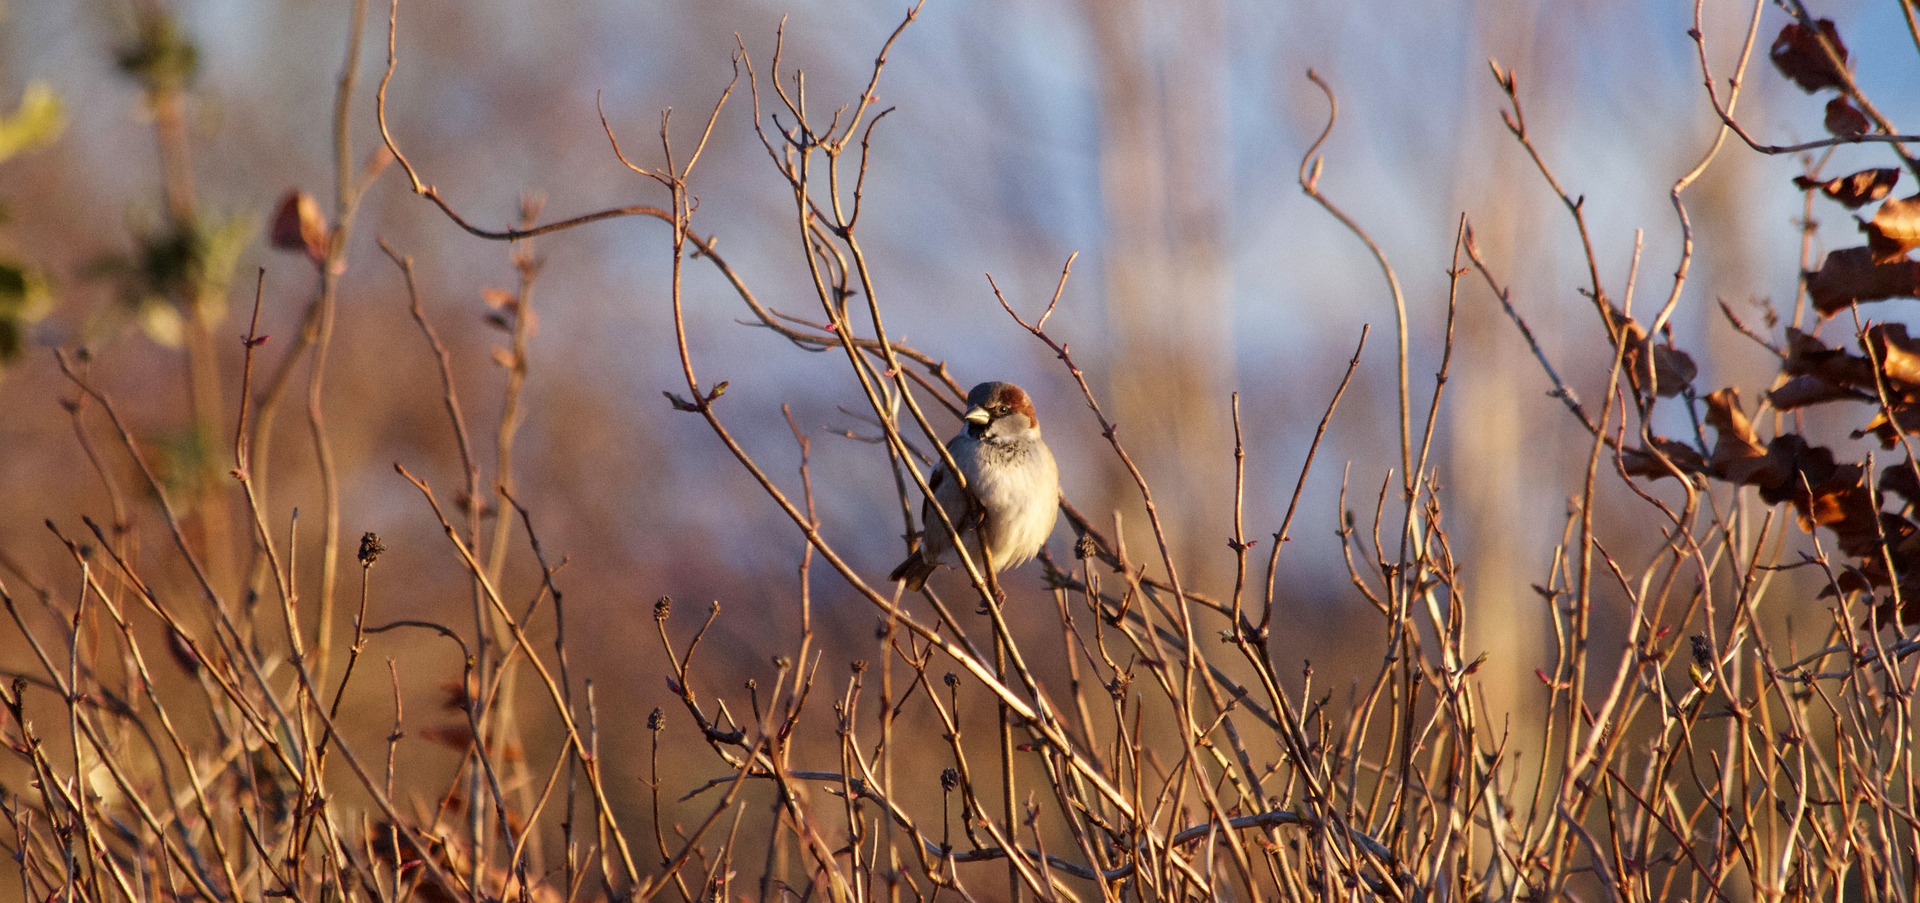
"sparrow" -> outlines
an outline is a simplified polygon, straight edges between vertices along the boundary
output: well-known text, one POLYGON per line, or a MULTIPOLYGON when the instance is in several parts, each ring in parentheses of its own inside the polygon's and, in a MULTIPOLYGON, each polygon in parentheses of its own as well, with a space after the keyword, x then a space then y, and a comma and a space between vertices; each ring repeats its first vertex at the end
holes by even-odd
POLYGON ((931 494, 922 507, 924 536, 920 545, 888 575, 891 581, 904 581, 909 591, 919 591, 938 566, 959 564, 952 535, 933 506, 939 504, 967 544, 967 553, 976 565, 1001 571, 1031 560, 1045 544, 1058 513, 1059 483, 1056 461, 1043 439, 1031 400, 1019 386, 997 381, 978 384, 968 393, 964 429, 945 445, 964 480, 964 489, 943 464, 928 481, 931 494))

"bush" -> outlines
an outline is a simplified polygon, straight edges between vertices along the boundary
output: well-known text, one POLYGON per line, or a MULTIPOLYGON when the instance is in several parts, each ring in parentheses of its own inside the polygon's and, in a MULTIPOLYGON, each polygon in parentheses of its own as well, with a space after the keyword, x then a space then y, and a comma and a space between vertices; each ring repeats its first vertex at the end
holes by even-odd
POLYGON ((886 162, 878 84, 917 7, 882 44, 863 87, 822 104, 775 46, 766 67, 740 43, 733 79, 700 123, 662 117, 656 146, 642 154, 603 116, 612 154, 654 191, 654 201, 553 220, 529 197, 514 227, 484 227, 434 188, 388 89, 406 63, 396 2, 371 158, 351 160, 360 16, 336 99, 333 205, 296 189, 280 199, 267 235, 315 284, 290 340, 263 333, 264 270, 250 305, 228 303, 244 227, 204 212, 191 183, 183 109, 202 55, 161 9, 146 7, 122 67, 141 89, 161 146, 164 207, 127 255, 94 268, 113 285, 103 322, 140 322, 187 364, 183 405, 113 372, 137 353, 55 341, 66 417, 89 478, 57 474, 45 524, 65 554, 53 576, 1 547, 9 636, 4 807, 23 898, 936 898, 1637 898, 1900 896, 1914 884, 1914 625, 1920 622, 1920 472, 1908 439, 1920 426, 1920 342, 1861 304, 1920 295, 1920 199, 1892 196, 1910 147, 1855 79, 1838 26, 1795 13, 1768 50, 1781 76, 1827 102, 1824 140, 1765 145, 1734 115, 1760 26, 1757 7, 1732 79, 1711 67, 1705 30, 1692 31, 1718 137, 1671 190, 1683 251, 1665 297, 1634 312, 1639 250, 1623 292, 1607 287, 1585 207, 1528 124, 1516 75, 1494 64, 1506 129, 1565 211, 1591 281, 1584 287, 1603 372, 1557 365, 1495 259, 1462 216, 1448 267, 1444 333, 1424 336, 1388 254, 1325 187, 1335 90, 1310 72, 1331 107, 1298 185, 1376 256, 1395 315, 1397 404, 1364 415, 1397 460, 1384 475, 1341 474, 1337 535, 1356 623, 1347 649, 1304 648, 1308 561, 1287 547, 1313 481, 1331 481, 1324 448, 1370 339, 1314 391, 1318 415, 1272 533, 1247 529, 1248 451, 1238 394, 1210 401, 1230 417, 1231 510, 1203 512, 1147 474, 1184 463, 1171 443, 1120 431, 1095 369, 1144 359, 1108 349, 1084 369, 1050 320, 1074 303, 1071 256, 1047 298, 990 288, 1008 330, 1056 364, 1097 426, 1096 437, 1116 485, 1098 505, 1060 500, 1073 552, 1005 573, 972 559, 917 594, 878 581, 867 555, 822 509, 898 515, 908 535, 967 527, 917 518, 966 392, 942 355, 891 332, 864 207, 886 162), (516 469, 521 425, 542 408, 529 394, 543 236, 634 216, 671 261, 660 296, 680 377, 665 405, 711 438, 733 478, 709 493, 719 528, 674 548, 686 573, 732 570, 738 606, 656 600, 646 638, 605 612, 647 596, 646 580, 571 576, 592 565, 543 546, 551 520, 571 534, 598 516, 540 496, 570 461, 606 480, 646 451, 594 438, 616 418, 559 412, 534 428, 565 449, 516 469), (1456 368, 1454 321, 1469 298, 1496 300, 1551 384, 1579 478, 1536 598, 1552 636, 1526 689, 1490 679, 1466 562, 1504 549, 1456 543, 1454 521, 1501 519, 1445 492, 1437 443, 1476 424, 1444 403, 1456 368), (1723 303, 1724 323, 1779 362, 1758 412, 1732 386, 1697 392, 1707 371, 1675 338, 1695 256, 1689 192, 1714 162, 1732 153, 1799 156, 1808 210, 1873 205, 1865 245, 1806 258, 1793 305, 1754 327, 1723 303), (405 292, 409 333, 335 348, 348 265, 360 203, 381 179, 422 197, 474 239, 508 242, 514 287, 484 293, 497 377, 466 363, 473 335, 438 324, 415 260, 382 237, 383 272, 405 292), (788 203, 791 278, 765 289, 703 226, 698 193, 716 134, 746 115, 788 203), (815 429, 701 377, 706 353, 761 333, 834 362, 790 365, 857 402, 839 428, 888 466, 815 469, 815 429), (407 496, 352 488, 385 463, 362 432, 389 415, 416 451, 394 467, 407 496), (1890 151, 1897 166, 1827 174, 1827 156, 1848 145, 1890 151), (718 286, 751 328, 717 327, 693 313, 718 286), (1191 524, 1231 524, 1225 556, 1194 553, 1191 524), (350 527, 402 507, 405 541, 350 527), (797 610, 797 630, 761 645, 741 636, 797 610), (584 667, 572 657, 583 641, 625 652, 584 667), (280 496, 319 501, 317 528, 280 496), (789 545, 759 532, 769 502, 789 545), (1438 362, 1430 385, 1412 379, 1423 354, 1438 362), (230 307, 249 321, 230 344, 230 307), (1370 503, 1349 482, 1379 480, 1370 503))

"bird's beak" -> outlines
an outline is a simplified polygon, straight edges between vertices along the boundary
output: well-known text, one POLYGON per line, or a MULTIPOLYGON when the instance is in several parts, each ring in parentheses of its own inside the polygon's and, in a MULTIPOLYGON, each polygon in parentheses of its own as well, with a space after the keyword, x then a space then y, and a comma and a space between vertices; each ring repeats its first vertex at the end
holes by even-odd
POLYGON ((982 407, 975 406, 968 409, 963 415, 963 420, 974 424, 985 425, 989 423, 992 419, 992 415, 982 407))

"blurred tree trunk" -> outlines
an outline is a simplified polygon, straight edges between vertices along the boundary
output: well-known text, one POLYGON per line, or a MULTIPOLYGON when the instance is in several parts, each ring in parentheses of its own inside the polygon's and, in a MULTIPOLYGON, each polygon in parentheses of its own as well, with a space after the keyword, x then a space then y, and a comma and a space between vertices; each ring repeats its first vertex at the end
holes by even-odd
MULTIPOLYGON (((1229 399, 1235 368, 1226 238, 1231 177, 1227 129, 1227 40, 1219 0, 1198 0, 1169 9, 1133 0, 1082 0, 1095 51, 1100 121, 1099 175, 1106 223, 1100 259, 1109 334, 1106 393, 1123 441, 1150 481, 1170 537, 1195 577, 1225 574, 1229 560, 1196 538, 1228 535, 1232 485, 1229 399)), ((1141 563, 1152 563, 1150 533, 1130 480, 1111 456, 1100 456, 1110 470, 1108 505, 1129 512, 1129 545, 1141 563)))
MULTIPOLYGON (((1495 298, 1470 280, 1462 294, 1456 329, 1455 360, 1475 363, 1452 369, 1449 405, 1465 416, 1447 433, 1451 465, 1447 476, 1449 525, 1457 543, 1473 551, 1466 630, 1467 646, 1488 654, 1482 674, 1488 723, 1506 726, 1529 770, 1553 765, 1536 746, 1546 719, 1536 668, 1553 669, 1555 654, 1545 601, 1530 587, 1549 583, 1550 550, 1562 533, 1564 508, 1529 504, 1564 490, 1566 461, 1585 461, 1586 450, 1572 451, 1562 426, 1533 419, 1562 413, 1538 406, 1543 376, 1495 298)), ((1504 131, 1479 148, 1461 148, 1454 190, 1455 204, 1471 217, 1477 242, 1489 261, 1507 261, 1516 278, 1530 266, 1565 275, 1573 271, 1547 266, 1555 251, 1535 237, 1570 228, 1562 210, 1520 200, 1539 189, 1539 173, 1504 131), (1506 186, 1516 197, 1487 196, 1487 185, 1506 186)), ((1465 55, 1461 85, 1467 96, 1497 98, 1484 60, 1493 53, 1542 91, 1558 84, 1541 72, 1551 55, 1556 22, 1541 22, 1536 9, 1482 3, 1474 14, 1483 53, 1465 55)), ((1561 281, 1562 294, 1515 300, 1518 306, 1566 329, 1536 328, 1550 355, 1563 346, 1560 335, 1580 336, 1596 326, 1593 312, 1574 307, 1576 282, 1561 281)), ((1475 837, 1481 859, 1493 855, 1483 836, 1475 837)), ((1527 794, 1512 794, 1508 804, 1523 808, 1527 794)), ((1536 287, 1549 284, 1552 276, 1524 281, 1536 287)), ((1522 809, 1509 814, 1523 823, 1532 814, 1522 809)))

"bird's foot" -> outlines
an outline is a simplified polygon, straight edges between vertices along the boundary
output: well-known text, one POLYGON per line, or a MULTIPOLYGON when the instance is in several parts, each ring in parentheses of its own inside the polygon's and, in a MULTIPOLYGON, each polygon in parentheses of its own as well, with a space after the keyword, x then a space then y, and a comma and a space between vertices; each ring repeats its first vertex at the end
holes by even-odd
POLYGON ((990 604, 984 604, 977 610, 977 614, 983 615, 987 615, 992 613, 994 609, 1004 606, 1006 599, 1006 594, 1004 590, 996 586, 993 590, 990 604))

